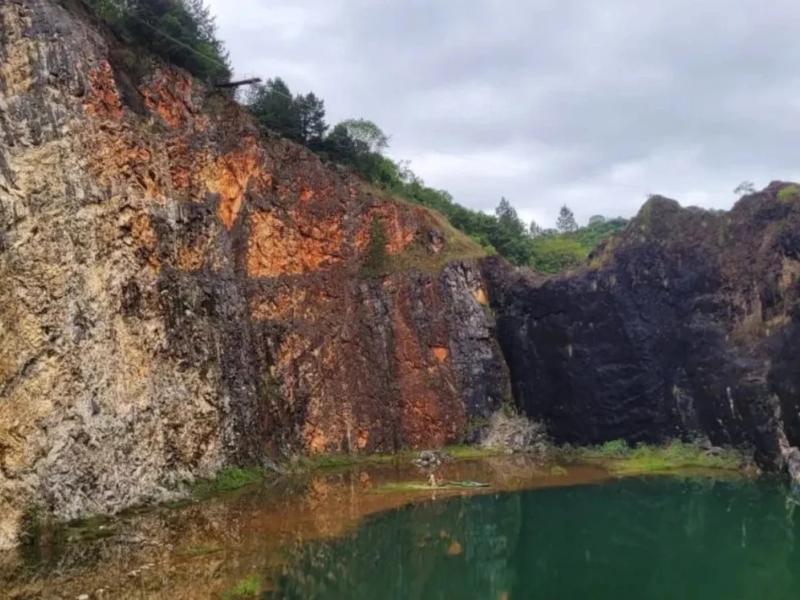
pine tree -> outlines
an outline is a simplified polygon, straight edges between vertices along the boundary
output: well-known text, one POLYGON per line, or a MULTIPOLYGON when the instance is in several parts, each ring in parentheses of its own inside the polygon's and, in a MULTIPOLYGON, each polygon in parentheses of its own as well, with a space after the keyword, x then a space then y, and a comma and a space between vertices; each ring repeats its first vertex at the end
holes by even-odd
POLYGON ((292 97, 288 86, 280 77, 268 80, 265 85, 258 86, 251 95, 248 105, 262 128, 271 130, 296 141, 304 141, 299 107, 297 101, 292 97))
POLYGON ((295 101, 298 107, 301 135, 305 144, 310 147, 315 148, 319 148, 329 126, 325 121, 325 114, 324 101, 318 98, 313 92, 309 92, 306 96, 297 96, 295 101))
POLYGON ((563 205, 560 210, 559 216, 557 220, 557 229, 563 233, 568 233, 575 232, 578 228, 578 226, 573 213, 566 205, 563 205))

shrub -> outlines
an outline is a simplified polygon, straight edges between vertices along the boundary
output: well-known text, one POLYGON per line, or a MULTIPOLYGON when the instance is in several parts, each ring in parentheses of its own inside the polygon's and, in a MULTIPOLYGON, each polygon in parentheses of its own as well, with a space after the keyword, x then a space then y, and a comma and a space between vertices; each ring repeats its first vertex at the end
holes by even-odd
POLYGON ((800 188, 796 185, 792 184, 782 188, 777 195, 778 200, 785 202, 790 202, 800 197, 800 188))
POLYGON ((370 240, 365 252, 365 258, 362 267, 362 272, 365 276, 372 277, 383 275, 387 267, 387 254, 386 250, 387 238, 383 224, 379 218, 375 217, 372 222, 370 240))
POLYGON ((225 600, 241 600, 253 598, 257 598, 261 592, 262 587, 262 580, 256 575, 252 575, 241 580, 232 588, 223 594, 222 597, 225 600))
POLYGON ((141 51, 157 55, 163 59, 187 70, 198 78, 215 82, 229 81, 231 73, 227 54, 221 41, 217 38, 214 20, 201 0, 92 0, 87 0, 88 5, 100 19, 106 22, 123 41, 141 51))

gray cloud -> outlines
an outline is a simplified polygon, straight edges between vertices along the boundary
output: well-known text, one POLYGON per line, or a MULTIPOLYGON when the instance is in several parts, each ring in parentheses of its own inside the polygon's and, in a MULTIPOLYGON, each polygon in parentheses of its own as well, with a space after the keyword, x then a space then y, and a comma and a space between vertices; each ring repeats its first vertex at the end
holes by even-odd
POLYGON ((489 212, 504 194, 525 218, 552 225, 561 203, 568 203, 581 221, 594 214, 631 216, 649 193, 663 193, 688 204, 727 209, 735 199, 731 190, 745 178, 761 186, 773 179, 800 179, 800 107, 800 6, 787 0, 690 1, 564 0, 511 1, 247 0, 209 0, 238 74, 281 75, 295 92, 314 91, 325 99, 330 122, 357 115, 372 119, 392 136, 391 156, 411 160, 411 166, 428 184, 449 190, 460 203, 489 212))

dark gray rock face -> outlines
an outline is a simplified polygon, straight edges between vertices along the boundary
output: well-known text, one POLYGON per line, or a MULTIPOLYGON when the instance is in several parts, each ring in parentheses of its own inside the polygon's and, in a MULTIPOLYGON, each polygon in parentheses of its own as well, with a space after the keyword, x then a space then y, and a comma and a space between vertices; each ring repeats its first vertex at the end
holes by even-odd
POLYGON ((755 448, 757 461, 772 468, 783 464, 782 450, 800 441, 800 200, 788 185, 775 182, 762 192, 743 198, 729 214, 681 208, 676 202, 662 198, 651 198, 623 234, 598 250, 585 271, 548 279, 516 272, 492 258, 483 265, 497 317, 498 337, 510 369, 515 400, 534 419, 546 421, 551 436, 562 442, 592 444, 620 438, 633 442, 656 442, 671 438, 708 438, 713 444, 755 448))

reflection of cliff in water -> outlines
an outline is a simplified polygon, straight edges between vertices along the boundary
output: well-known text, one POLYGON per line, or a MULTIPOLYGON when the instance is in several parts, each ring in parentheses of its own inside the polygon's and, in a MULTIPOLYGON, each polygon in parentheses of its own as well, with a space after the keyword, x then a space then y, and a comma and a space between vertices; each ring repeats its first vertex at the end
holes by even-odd
POLYGON ((514 583, 512 556, 517 545, 522 519, 521 496, 516 493, 485 497, 483 502, 471 502, 467 498, 409 507, 371 519, 354 533, 341 540, 295 548, 296 560, 282 579, 283 593, 291 597, 372 597, 421 598, 436 590, 447 590, 458 580, 458 586, 484 594, 493 590, 510 590, 514 583))
POLYGON ((411 598, 587 598, 645 597, 650 598, 792 598, 800 588, 800 557, 795 549, 796 525, 791 511, 787 509, 787 490, 777 484, 655 478, 628 480, 610 484, 467 498, 408 508, 372 519, 343 539, 294 548, 294 558, 279 582, 279 595, 288 597, 411 598))

